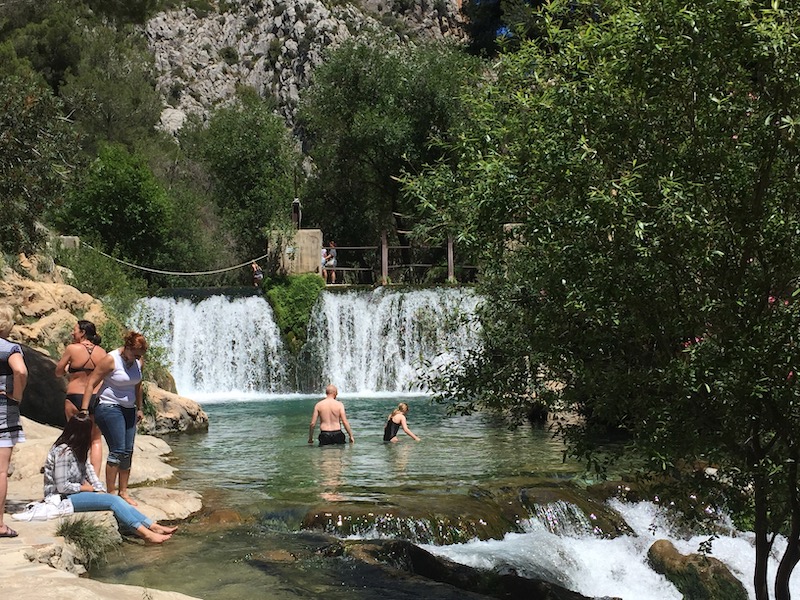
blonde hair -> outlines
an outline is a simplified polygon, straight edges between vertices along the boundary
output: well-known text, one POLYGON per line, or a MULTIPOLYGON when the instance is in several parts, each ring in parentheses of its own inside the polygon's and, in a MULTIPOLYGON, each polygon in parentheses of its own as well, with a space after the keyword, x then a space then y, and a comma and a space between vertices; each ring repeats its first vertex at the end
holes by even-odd
POLYGON ((15 311, 10 305, 0 304, 0 337, 7 337, 15 323, 14 318, 15 311))
POLYGON ((397 408, 393 410, 389 417, 390 418, 394 417, 396 414, 400 413, 404 413, 408 412, 409 408, 408 404, 404 402, 402 402, 398 404, 397 408))

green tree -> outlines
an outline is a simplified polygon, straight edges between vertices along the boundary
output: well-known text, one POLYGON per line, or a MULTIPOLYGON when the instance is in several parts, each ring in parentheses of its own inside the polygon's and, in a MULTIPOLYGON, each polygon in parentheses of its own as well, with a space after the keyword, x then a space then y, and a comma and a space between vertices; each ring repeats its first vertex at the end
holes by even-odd
POLYGON ((57 222, 64 233, 77 234, 95 243, 99 243, 105 251, 145 266, 156 265, 165 247, 170 219, 170 206, 167 195, 148 167, 143 158, 118 145, 103 145, 99 155, 75 187, 57 217, 57 222))
POLYGON ((401 46, 385 37, 351 39, 337 48, 315 71, 314 80, 302 99, 301 122, 317 170, 305 193, 304 215, 307 222, 317 224, 344 245, 374 244, 384 228, 390 232, 409 229, 409 224, 398 224, 398 215, 411 215, 415 210, 404 201, 398 179, 404 171, 418 172, 420 168, 441 154, 428 144, 433 133, 445 134, 461 116, 459 101, 460 87, 468 82, 479 64, 456 48, 448 46, 401 46))
MULTIPOLYGON (((31 2, 24 0, 9 3, 1 9, 5 18, 0 18, 0 38, 11 45, 19 58, 28 60, 34 70, 42 75, 57 95, 67 72, 75 67, 80 58, 83 32, 90 26, 86 9, 77 2, 31 2)), ((5 65, 0 62, 0 70, 5 71, 5 65)))
POLYGON ((143 140, 155 135, 154 126, 158 123, 162 106, 161 98, 155 88, 152 54, 148 51, 143 37, 124 30, 119 31, 103 26, 98 26, 85 34, 80 60, 71 72, 67 74, 61 93, 78 126, 85 134, 92 153, 100 142, 122 143, 132 149, 143 140))
POLYGON ((61 118, 61 104, 38 76, 30 72, 23 76, 0 76, 0 204, 2 215, 0 222, 0 249, 10 253, 33 251, 41 240, 43 232, 37 226, 47 212, 60 198, 66 181, 73 171, 70 149, 78 140, 70 125, 61 118))
POLYGON ((294 176, 299 170, 299 154, 285 124, 273 111, 269 103, 253 94, 245 94, 239 104, 219 110, 212 115, 206 128, 199 126, 183 134, 182 141, 190 155, 199 158, 206 166, 211 176, 214 188, 213 194, 229 236, 245 258, 263 255, 268 232, 272 229, 286 226, 290 220, 291 203, 294 196, 294 176))
POLYGON ((775 579, 774 598, 789 599, 788 580, 800 556, 800 413, 797 278, 800 273, 800 148, 800 46, 797 2, 639 0, 603 2, 605 13, 580 23, 560 17, 567 5, 593 9, 596 4, 554 1, 540 14, 542 36, 501 59, 496 77, 467 101, 470 127, 448 145, 449 160, 408 183, 410 192, 428 213, 430 227, 459 226, 459 239, 484 249, 484 346, 469 363, 443 377, 441 384, 462 411, 484 406, 525 414, 532 400, 580 411, 586 418, 563 429, 574 452, 590 461, 599 461, 593 432, 611 424, 628 432, 632 447, 651 459, 649 472, 686 480, 695 489, 722 488, 730 509, 751 521, 755 532, 755 589, 758 600, 770 598, 766 564, 778 531, 789 539, 775 579), (685 466, 699 463, 718 465, 723 478, 711 479, 685 466))

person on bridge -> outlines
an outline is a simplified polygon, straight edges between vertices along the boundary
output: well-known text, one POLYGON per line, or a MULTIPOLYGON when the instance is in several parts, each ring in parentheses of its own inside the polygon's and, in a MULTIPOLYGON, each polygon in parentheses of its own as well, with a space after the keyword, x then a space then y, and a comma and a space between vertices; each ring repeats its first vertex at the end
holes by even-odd
POLYGON ((327 284, 328 280, 327 274, 330 273, 330 284, 336 284, 336 273, 334 269, 337 265, 337 252, 334 241, 330 241, 327 251, 324 256, 323 269, 322 274, 327 284))
POLYGON ((341 429, 342 424, 349 435, 349 442, 354 444, 354 439, 343 403, 337 399, 338 391, 335 385, 328 385, 325 390, 326 394, 325 398, 315 404, 309 428, 308 444, 313 444, 313 436, 317 421, 320 420, 320 432, 318 438, 320 446, 346 443, 345 436, 341 429))
POLYGON ((259 287, 262 281, 264 276, 263 271, 259 265, 254 261, 251 263, 252 275, 253 283, 254 287, 259 287))

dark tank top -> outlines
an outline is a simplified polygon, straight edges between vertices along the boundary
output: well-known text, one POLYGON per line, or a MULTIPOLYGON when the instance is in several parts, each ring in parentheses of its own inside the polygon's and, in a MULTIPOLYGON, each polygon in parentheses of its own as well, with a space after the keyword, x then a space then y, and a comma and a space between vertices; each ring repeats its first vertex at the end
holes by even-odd
POLYGON ((384 431, 384 436, 383 441, 386 442, 391 441, 392 438, 396 437, 397 433, 398 433, 400 428, 400 424, 393 422, 391 416, 387 421, 384 431))

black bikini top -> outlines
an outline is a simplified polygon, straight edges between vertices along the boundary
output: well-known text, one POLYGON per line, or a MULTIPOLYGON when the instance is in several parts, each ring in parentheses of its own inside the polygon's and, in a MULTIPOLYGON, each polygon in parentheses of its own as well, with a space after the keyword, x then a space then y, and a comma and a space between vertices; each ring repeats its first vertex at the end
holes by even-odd
POLYGON ((96 345, 94 345, 90 348, 82 344, 86 349, 89 356, 82 366, 73 368, 70 364, 69 372, 72 373, 85 372, 89 373, 94 371, 95 367, 91 356, 93 351, 96 347, 96 345), (92 367, 85 366, 90 363, 92 361, 92 367))

